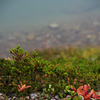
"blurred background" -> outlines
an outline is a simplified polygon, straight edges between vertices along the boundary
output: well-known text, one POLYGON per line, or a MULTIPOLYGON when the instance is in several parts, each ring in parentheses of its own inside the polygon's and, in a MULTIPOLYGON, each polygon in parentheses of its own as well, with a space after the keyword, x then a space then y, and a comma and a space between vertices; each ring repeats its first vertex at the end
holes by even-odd
POLYGON ((78 46, 82 47, 87 46, 95 46, 100 45, 100 0, 0 0, 0 58, 9 56, 9 49, 15 48, 19 43, 24 49, 24 50, 39 49, 52 47, 71 46, 78 46))

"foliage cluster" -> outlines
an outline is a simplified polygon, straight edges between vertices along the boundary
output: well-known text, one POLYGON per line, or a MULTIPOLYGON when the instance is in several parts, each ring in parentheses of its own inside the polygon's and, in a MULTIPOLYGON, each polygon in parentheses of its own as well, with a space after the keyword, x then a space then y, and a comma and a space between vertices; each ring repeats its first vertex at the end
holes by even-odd
POLYGON ((37 52, 39 55, 41 57, 45 59, 50 61, 52 64, 60 66, 61 69, 66 70, 67 73, 65 74, 69 77, 70 81, 70 85, 71 84, 78 88, 81 84, 82 85, 89 83, 91 87, 95 89, 96 91, 97 89, 97 85, 99 85, 100 83, 100 48, 98 47, 87 47, 83 48, 71 47, 66 47, 61 49, 59 48, 52 48, 41 50, 37 50, 37 52), (75 83, 77 84, 74 84, 75 83))
POLYGON ((10 50, 10 52, 12 55, 12 59, 5 60, 4 58, 0 59, 0 92, 2 92, 8 94, 8 95, 14 93, 18 96, 23 96, 33 92, 42 92, 47 93, 51 95, 53 95, 57 94, 62 98, 69 94, 76 98, 77 94, 75 93, 69 88, 69 90, 66 89, 68 85, 72 85, 77 88, 82 85, 87 84, 89 83, 91 87, 95 90, 97 90, 97 85, 100 84, 100 50, 98 49, 91 48, 87 48, 86 50, 74 48, 64 48, 63 50, 59 49, 51 49, 51 48, 44 50, 35 52, 35 51, 30 53, 24 52, 22 48, 21 48, 19 44, 16 48, 10 50), (18 86, 20 83, 21 82, 24 84, 32 86, 25 91, 21 91, 23 92, 18 91, 18 86), (37 55, 39 54, 40 56, 37 55))

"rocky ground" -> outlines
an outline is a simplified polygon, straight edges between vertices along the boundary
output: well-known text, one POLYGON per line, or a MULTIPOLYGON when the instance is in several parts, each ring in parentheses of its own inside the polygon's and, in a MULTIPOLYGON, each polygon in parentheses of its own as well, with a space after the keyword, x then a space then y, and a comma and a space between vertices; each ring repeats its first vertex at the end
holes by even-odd
POLYGON ((19 99, 18 97, 11 95, 13 96, 6 96, 6 94, 4 94, 0 93, 0 100, 68 100, 66 99, 71 97, 69 94, 66 98, 60 99, 58 95, 52 96, 50 96, 46 97, 45 94, 41 93, 43 94, 35 93, 33 93, 28 96, 24 97, 20 97, 19 99))
MULTIPOLYGON (((19 97, 14 96, 14 94, 12 94, 8 96, 6 94, 0 93, 0 100, 67 100, 67 99, 72 97, 70 95, 65 96, 67 97, 61 99, 58 95, 52 96, 47 94, 41 93, 32 93, 27 96, 18 98, 19 97)), ((98 99, 90 98, 90 100, 96 100, 98 99)), ((81 95, 82 99, 80 100, 84 100, 84 99, 81 95)), ((98 93, 99 95, 100 93, 100 92, 98 93)))

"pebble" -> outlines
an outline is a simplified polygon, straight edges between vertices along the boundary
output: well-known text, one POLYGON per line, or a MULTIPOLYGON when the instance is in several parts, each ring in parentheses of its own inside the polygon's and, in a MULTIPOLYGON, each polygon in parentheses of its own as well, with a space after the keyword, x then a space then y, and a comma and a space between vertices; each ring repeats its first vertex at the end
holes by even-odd
POLYGON ((16 100, 18 98, 14 96, 13 99, 14 100, 16 100))
POLYGON ((4 100, 4 97, 2 96, 0 96, 0 100, 4 100))
POLYGON ((36 37, 37 42, 38 41, 42 40, 42 37, 36 37))
POLYGON ((100 92, 96 92, 96 94, 100 95, 100 92))
POLYGON ((29 100, 30 98, 31 97, 27 96, 26 95, 25 100, 29 100))
POLYGON ((34 39, 34 35, 33 34, 29 34, 27 37, 28 40, 33 40, 34 39))
POLYGON ((34 99, 38 97, 39 96, 35 93, 31 93, 33 94, 30 94, 31 99, 34 99))
POLYGON ((84 97, 81 95, 78 96, 83 98, 80 100, 84 100, 84 97))
POLYGON ((67 94, 66 98, 70 98, 72 96, 68 95, 67 94))
POLYGON ((61 35, 58 34, 57 37, 59 40, 61 37, 61 35))
POLYGON ((91 39, 92 40, 96 39, 96 36, 94 35, 90 35, 90 34, 86 36, 87 39, 91 39))
POLYGON ((4 94, 0 93, 0 97, 1 96, 4 94))
POLYGON ((58 100, 59 98, 58 94, 57 96, 56 94, 55 99, 57 99, 58 100))
MULTIPOLYGON (((18 98, 15 96, 11 97, 3 96, 2 92, 1 94, 0 92, 0 100, 18 100, 16 99, 21 100, 25 100, 23 99, 27 100, 38 100, 39 95, 38 97, 37 93, 31 93, 28 97, 27 95, 24 99, 22 97, 18 98)), ((49 100, 66 100, 71 97, 71 95, 67 95, 66 98, 62 98, 62 99, 58 97, 60 96, 56 95, 55 96, 51 96, 51 99, 49 100)), ((83 96, 79 95, 81 97, 83 98, 80 100, 84 100, 83 96)), ((97 99, 91 98, 91 100, 95 100, 97 99)), ((43 97, 41 94, 40 95, 43 97)), ((49 99, 44 99, 47 100, 49 99)))
POLYGON ((8 98, 8 100, 12 100, 12 98, 8 98))
POLYGON ((93 24, 95 26, 100 26, 100 22, 94 21, 93 24))
POLYGON ((91 100, 96 100, 98 99, 91 98, 91 100))
POLYGON ((58 29, 59 27, 59 25, 55 23, 53 23, 47 27, 51 28, 49 29, 58 29))
POLYGON ((12 35, 13 36, 9 36, 8 39, 9 41, 13 41, 16 40, 16 37, 12 35))
POLYGON ((53 98, 53 99, 50 100, 57 100, 53 98))

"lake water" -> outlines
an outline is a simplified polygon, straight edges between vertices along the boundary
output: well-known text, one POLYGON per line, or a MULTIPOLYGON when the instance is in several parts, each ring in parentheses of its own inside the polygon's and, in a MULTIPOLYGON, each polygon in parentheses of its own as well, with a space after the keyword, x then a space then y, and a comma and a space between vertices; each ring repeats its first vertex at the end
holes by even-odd
MULTIPOLYGON (((50 34, 50 29, 49 31, 47 28, 50 24, 55 23, 61 26, 62 29, 66 28, 66 30, 69 26, 69 28, 73 26, 73 24, 77 23, 79 20, 81 23, 81 19, 84 23, 85 20, 86 22, 90 19, 95 21, 93 22, 99 25, 100 21, 100 0, 1 0, 0 3, 0 49, 2 56, 0 57, 4 57, 7 53, 8 54, 10 48, 15 47, 16 44, 21 44, 23 48, 27 49, 31 49, 34 48, 34 47, 31 40, 30 42, 25 38, 27 37, 23 35, 29 35, 35 34, 34 35, 38 34, 41 35, 42 33, 49 32, 50 34), (13 39, 16 39, 16 37, 18 38, 16 41, 13 39), (28 45, 27 42, 28 42, 29 42, 28 45), (32 46, 28 46, 30 45, 32 45, 32 46), (20 35, 21 33, 22 35, 20 35), (44 30, 46 31, 43 31, 44 30), (18 37, 19 35, 19 38, 18 37)), ((52 31, 51 33, 53 34, 55 32, 56 34, 56 31, 52 31)), ((35 42, 33 43, 34 45, 37 44, 38 46, 37 42, 35 42)), ((40 38, 36 39, 39 40, 39 39, 40 38)), ((58 30, 57 32, 59 33, 58 30)), ((64 32, 66 33, 65 30, 64 32)), ((59 35, 58 37, 60 37, 59 35)), ((89 22, 90 24, 90 21, 89 22)), ((60 29, 59 30, 60 32, 60 29)))

